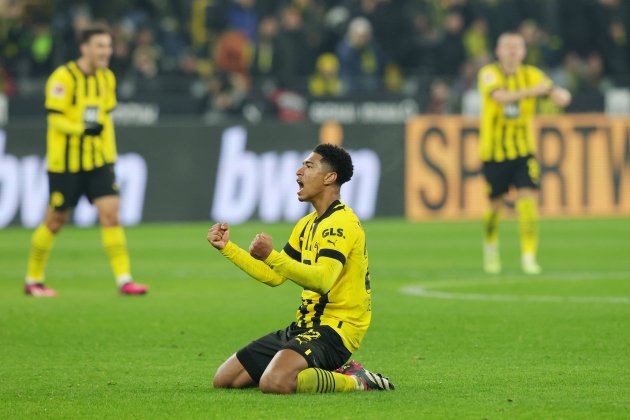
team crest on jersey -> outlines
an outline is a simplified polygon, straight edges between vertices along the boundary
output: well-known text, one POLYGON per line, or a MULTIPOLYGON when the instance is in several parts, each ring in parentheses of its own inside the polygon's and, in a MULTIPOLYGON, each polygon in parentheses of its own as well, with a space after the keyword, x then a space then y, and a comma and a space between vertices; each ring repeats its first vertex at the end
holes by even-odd
POLYGON ((485 84, 491 84, 495 82, 497 78, 495 74, 491 71, 487 71, 483 73, 482 79, 485 84))
POLYGON ((61 98, 65 97, 66 91, 66 86, 62 83, 58 82, 54 82, 51 88, 50 95, 54 98, 61 98))

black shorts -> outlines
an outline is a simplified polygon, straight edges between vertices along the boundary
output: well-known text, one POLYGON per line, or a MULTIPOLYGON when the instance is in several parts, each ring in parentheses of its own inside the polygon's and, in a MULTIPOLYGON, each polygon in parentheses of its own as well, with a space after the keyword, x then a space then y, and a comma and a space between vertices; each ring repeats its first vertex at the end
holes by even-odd
POLYGON ((115 178, 113 165, 108 164, 90 171, 83 171, 75 173, 58 173, 48 172, 49 188, 50 193, 49 202, 49 206, 56 211, 60 211, 75 207, 82 195, 86 195, 91 204, 94 199, 104 196, 111 195, 118 195, 118 187, 115 181, 115 178))
POLYGON ((501 196, 508 192, 510 185, 518 188, 528 188, 539 189, 539 168, 536 160, 532 155, 525 157, 520 157, 514 160, 509 160, 502 162, 484 162, 482 171, 486 181, 488 196, 491 198, 496 198, 501 196))
POLYGON ((236 353, 237 358, 255 382, 258 383, 263 373, 275 355, 282 349, 291 349, 302 355, 306 360, 309 367, 315 367, 332 371, 342 366, 350 358, 351 353, 344 345, 340 336, 330 326, 321 326, 314 328, 299 328, 295 322, 288 327, 269 334, 253 341, 236 353))

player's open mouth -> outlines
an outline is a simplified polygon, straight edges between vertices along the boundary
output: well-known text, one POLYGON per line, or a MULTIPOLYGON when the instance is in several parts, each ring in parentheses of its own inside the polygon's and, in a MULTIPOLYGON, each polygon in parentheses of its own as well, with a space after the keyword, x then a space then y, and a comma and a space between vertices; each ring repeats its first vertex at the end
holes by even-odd
POLYGON ((303 189, 304 185, 304 183, 299 180, 296 181, 299 187, 298 193, 299 192, 303 189))

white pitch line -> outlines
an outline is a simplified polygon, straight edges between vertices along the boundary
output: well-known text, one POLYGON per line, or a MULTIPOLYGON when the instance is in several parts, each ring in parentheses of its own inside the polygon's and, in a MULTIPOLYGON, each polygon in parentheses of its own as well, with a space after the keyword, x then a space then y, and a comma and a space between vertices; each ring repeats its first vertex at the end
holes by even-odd
POLYGON ((515 295, 466 293, 460 293, 446 292, 434 290, 428 290, 420 286, 412 286, 406 286, 400 289, 401 293, 408 295, 437 299, 454 300, 500 301, 507 302, 521 301, 530 302, 547 302, 560 303, 564 302, 577 303, 601 303, 624 304, 630 304, 630 297, 622 296, 564 296, 542 295, 515 295))
POLYGON ((597 273, 582 272, 578 273, 545 273, 540 275, 534 276, 524 274, 508 275, 468 275, 464 278, 454 278, 450 275, 446 277, 435 276, 435 274, 415 273, 408 275, 420 278, 430 276, 437 280, 426 286, 432 288, 456 288, 461 286, 494 285, 517 284, 536 282, 542 282, 544 283, 560 281, 566 282, 577 281, 609 280, 612 281, 630 281, 630 272, 625 271, 623 272, 597 273))

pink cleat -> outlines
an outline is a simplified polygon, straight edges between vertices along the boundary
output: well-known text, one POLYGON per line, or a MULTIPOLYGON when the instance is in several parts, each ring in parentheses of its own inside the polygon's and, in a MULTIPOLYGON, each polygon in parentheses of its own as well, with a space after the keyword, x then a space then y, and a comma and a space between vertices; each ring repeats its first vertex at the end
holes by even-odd
POLYGON ((148 289, 147 285, 138 284, 131 281, 123 284, 119 289, 120 293, 123 295, 143 295, 147 293, 148 289))
POLYGON ((345 375, 352 376, 358 379, 363 390, 380 390, 391 391, 395 389, 394 385, 389 380, 389 378, 383 376, 379 373, 374 373, 367 370, 359 363, 352 360, 340 368, 335 371, 345 375))
POLYGON ((57 292, 53 289, 49 288, 42 283, 31 283, 29 284, 25 284, 24 289, 24 293, 27 295, 37 297, 57 297, 57 292))

